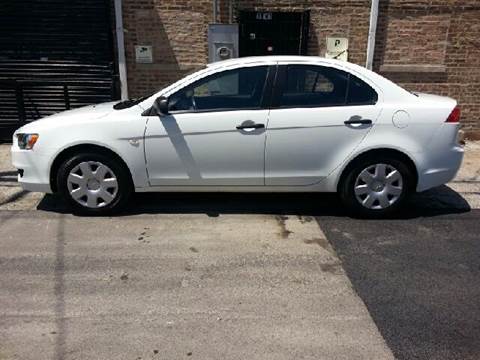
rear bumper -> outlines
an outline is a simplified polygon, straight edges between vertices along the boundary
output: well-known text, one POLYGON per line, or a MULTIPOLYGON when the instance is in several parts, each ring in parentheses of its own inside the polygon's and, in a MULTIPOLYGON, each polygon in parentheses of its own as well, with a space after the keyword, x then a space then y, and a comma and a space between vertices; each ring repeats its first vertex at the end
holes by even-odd
POLYGON ((22 188, 28 191, 37 192, 52 193, 50 184, 49 163, 49 157, 31 150, 21 150, 13 144, 11 151, 12 163, 15 168, 19 170, 18 181, 22 188))
POLYGON ((429 166, 419 171, 419 177, 417 187, 418 192, 424 191, 447 183, 455 177, 461 165, 464 154, 464 150, 462 146, 456 145, 446 151, 438 153, 434 156, 429 158, 426 162, 429 166))

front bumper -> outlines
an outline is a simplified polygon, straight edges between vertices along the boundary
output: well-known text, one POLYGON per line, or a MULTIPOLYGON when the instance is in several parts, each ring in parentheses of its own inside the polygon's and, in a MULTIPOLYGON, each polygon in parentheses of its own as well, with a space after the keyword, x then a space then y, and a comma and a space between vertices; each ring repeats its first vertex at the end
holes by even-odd
POLYGON ((49 163, 50 157, 44 155, 35 150, 21 150, 15 144, 12 146, 11 153, 12 163, 15 168, 19 170, 18 181, 22 188, 28 191, 37 192, 52 193, 50 184, 49 163))

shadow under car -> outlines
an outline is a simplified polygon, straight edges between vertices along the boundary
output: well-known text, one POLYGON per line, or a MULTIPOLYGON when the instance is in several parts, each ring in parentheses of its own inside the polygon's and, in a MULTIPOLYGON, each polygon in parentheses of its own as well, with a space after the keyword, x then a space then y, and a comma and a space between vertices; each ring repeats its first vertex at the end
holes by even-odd
MULTIPOLYGON (((215 193, 137 193, 133 195, 128 207, 117 216, 144 214, 168 214, 203 213, 213 217, 223 214, 276 214, 310 216, 351 216, 341 203, 337 195, 332 193, 215 193)), ((404 208, 395 214, 393 218, 403 219, 462 213, 470 211, 470 207, 465 199, 458 193, 447 186, 442 186, 422 193, 414 194, 404 208)), ((46 195, 39 204, 37 208, 39 210, 63 213, 72 212, 58 195, 46 195)))

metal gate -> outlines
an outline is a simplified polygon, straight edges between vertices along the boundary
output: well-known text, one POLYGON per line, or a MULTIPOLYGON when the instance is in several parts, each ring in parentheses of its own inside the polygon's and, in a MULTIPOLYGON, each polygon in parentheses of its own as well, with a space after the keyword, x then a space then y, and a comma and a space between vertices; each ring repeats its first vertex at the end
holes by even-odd
POLYGON ((246 56, 279 55, 306 55, 307 51, 308 34, 309 26, 309 12, 263 12, 241 11, 239 15, 238 21, 240 25, 239 44, 240 45, 239 52, 241 57, 246 56))
POLYGON ((0 7, 0 138, 10 138, 14 130, 25 123, 61 111, 94 103, 109 101, 118 97, 118 80, 114 56, 110 0, 17 0, 13 1, 2 1, 0 7))

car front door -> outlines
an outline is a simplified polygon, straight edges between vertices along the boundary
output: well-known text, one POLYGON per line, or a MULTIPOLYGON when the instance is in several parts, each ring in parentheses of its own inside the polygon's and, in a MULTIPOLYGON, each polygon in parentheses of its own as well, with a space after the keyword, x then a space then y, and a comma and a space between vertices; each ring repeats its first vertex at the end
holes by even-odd
POLYGON ((251 66, 227 70, 207 76, 177 91, 169 97, 169 115, 149 116, 145 136, 145 153, 150 185, 155 186, 175 185, 180 186, 249 186, 264 185, 264 166, 265 130, 269 110, 264 105, 264 93, 269 71, 269 66, 251 66))
POLYGON ((309 185, 319 182, 339 166, 364 138, 380 114, 381 108, 378 103, 378 95, 374 89, 356 76, 336 68, 316 65, 297 65, 280 65, 274 98, 267 129, 265 168, 266 185, 309 185))

